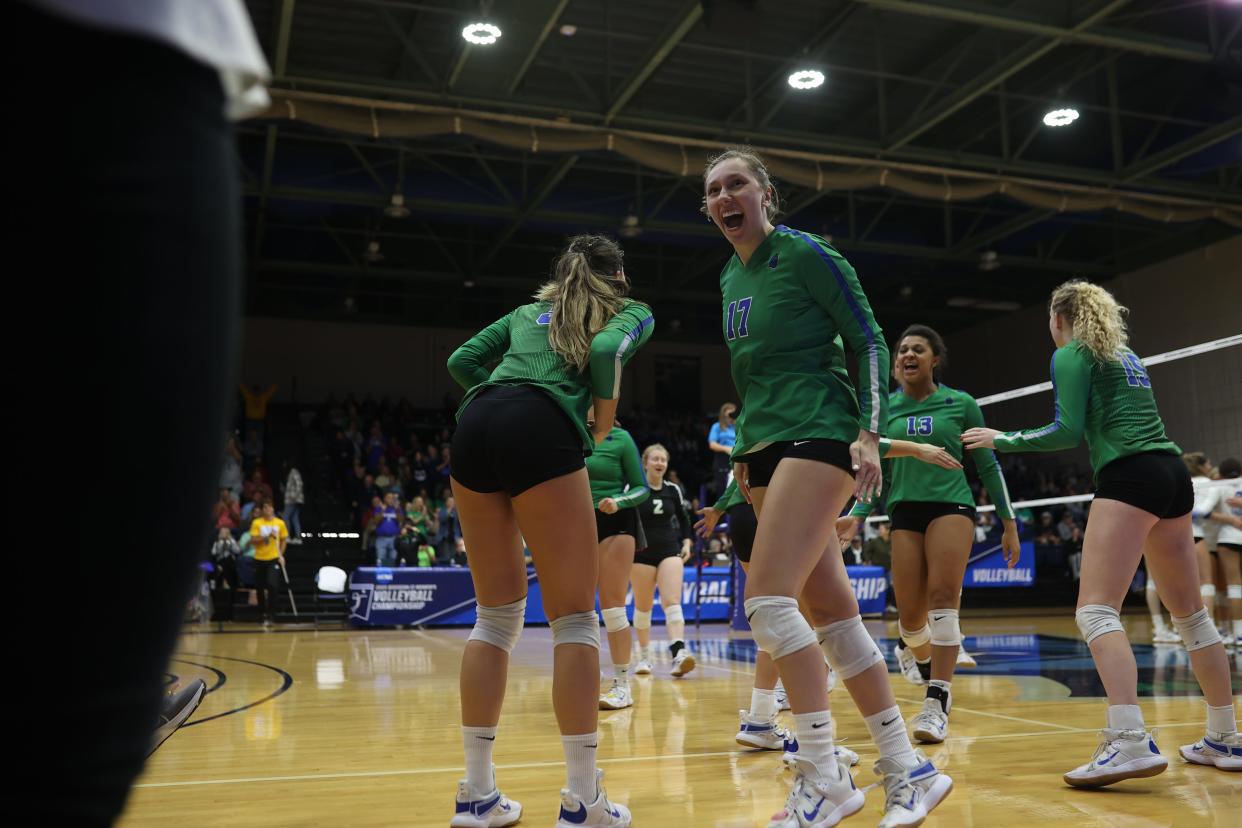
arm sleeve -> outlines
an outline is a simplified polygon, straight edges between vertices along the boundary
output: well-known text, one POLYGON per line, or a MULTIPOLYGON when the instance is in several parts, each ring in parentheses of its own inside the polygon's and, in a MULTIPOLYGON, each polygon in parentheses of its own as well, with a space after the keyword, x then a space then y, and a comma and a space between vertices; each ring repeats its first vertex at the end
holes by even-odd
POLYGON ((887 422, 889 351, 881 329, 875 320, 867 298, 851 265, 832 248, 798 231, 793 231, 810 247, 820 266, 803 270, 810 295, 830 316, 857 357, 859 368, 857 389, 860 412, 859 426, 861 430, 879 433, 882 423, 887 422))
POLYGON ((734 505, 745 501, 739 490, 736 479, 733 479, 712 507, 716 511, 725 511, 734 505))
POLYGON ((1059 451, 1075 447, 1081 442, 1085 425, 1086 410, 1091 378, 1091 366, 1088 358, 1073 346, 1065 346, 1054 351, 1051 363, 1051 374, 1054 396, 1054 421, 1040 428, 999 434, 994 441, 995 448, 1002 452, 1045 451, 1059 451))
MULTIPOLYGON (((1006 520, 1015 518, 1003 473, 994 452, 990 449, 980 448, 970 452, 981 480, 986 489, 999 517, 1006 520)), ((964 422, 965 428, 984 427, 985 423, 980 407, 973 398, 966 398, 965 403, 965 413, 964 422)))
POLYGON ((592 393, 596 398, 613 400, 620 396, 622 370, 627 362, 650 337, 654 327, 654 319, 649 307, 634 301, 616 315, 592 340, 589 364, 592 393))
POLYGON ((690 518, 688 505, 683 492, 680 486, 676 484, 672 484, 677 495, 678 500, 678 504, 676 516, 679 529, 679 534, 682 540, 692 540, 692 522, 690 518))
POLYGON ((454 351, 447 363, 447 367, 454 380, 465 389, 469 389, 487 380, 491 374, 486 365, 504 355, 508 348, 510 337, 510 325, 514 312, 510 313, 485 328, 454 351))
POLYGON ((623 475, 628 487, 626 492, 615 497, 618 507, 623 509, 636 507, 648 499, 650 492, 643 473, 637 448, 628 432, 624 432, 624 440, 625 444, 621 449, 621 458, 623 475))

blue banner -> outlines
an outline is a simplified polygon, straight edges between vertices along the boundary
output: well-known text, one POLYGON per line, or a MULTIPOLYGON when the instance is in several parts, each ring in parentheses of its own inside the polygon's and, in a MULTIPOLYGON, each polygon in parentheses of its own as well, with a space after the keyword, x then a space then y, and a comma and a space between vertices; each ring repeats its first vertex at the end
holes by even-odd
MULTIPOLYGON (((862 615, 882 615, 886 606, 886 596, 888 585, 887 572, 880 566, 845 566, 862 615)), ((746 631, 750 629, 744 613, 744 602, 739 601, 735 606, 731 623, 732 629, 746 631)), ((738 595, 744 595, 746 576, 739 565, 736 574, 737 583, 735 589, 738 595)))
MULTIPOLYGON (((357 626, 435 626, 472 625, 475 621, 475 597, 469 570, 462 568, 404 568, 360 567, 350 577, 350 622, 357 626)), ((728 619, 730 594, 727 568, 708 567, 703 570, 701 602, 698 609, 702 621, 723 621, 728 619)), ((546 624, 538 578, 530 572, 525 620, 527 624, 546 624)), ((684 573, 682 596, 683 611, 688 623, 696 618, 696 594, 700 584, 697 571, 687 568, 684 573)), ((653 608, 653 621, 663 622, 665 616, 658 601, 653 608)), ((632 617, 633 596, 631 591, 627 596, 627 606, 632 617)))
POLYGON ((1020 554, 1018 563, 1011 569, 1007 567, 1000 544, 991 542, 974 545, 967 565, 963 587, 1032 587, 1035 580, 1035 558, 1033 541, 1025 541, 1020 544, 1020 554))

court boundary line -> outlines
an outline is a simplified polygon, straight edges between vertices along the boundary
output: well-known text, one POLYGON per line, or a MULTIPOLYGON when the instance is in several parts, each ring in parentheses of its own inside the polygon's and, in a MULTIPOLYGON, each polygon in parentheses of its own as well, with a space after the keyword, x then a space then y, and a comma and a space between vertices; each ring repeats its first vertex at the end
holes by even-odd
MULTIPOLYGON (((463 773, 464 766, 365 771, 220 779, 194 780, 135 784, 133 788, 154 789, 252 783, 315 781, 463 773)), ((708 752, 622 757, 599 759, 597 765, 621 764, 669 760, 694 760, 746 755, 757 751, 731 750, 708 752)), ((972 741, 1053 736, 1063 736, 1069 733, 1095 733, 1099 727, 1020 733, 991 734, 975 737, 960 737, 972 741)), ((564 760, 495 765, 496 771, 515 770, 550 767, 564 767, 564 760)), ((1187 727, 1204 727, 1203 719, 1191 722, 1153 723, 1151 728, 1159 730, 1187 727)))

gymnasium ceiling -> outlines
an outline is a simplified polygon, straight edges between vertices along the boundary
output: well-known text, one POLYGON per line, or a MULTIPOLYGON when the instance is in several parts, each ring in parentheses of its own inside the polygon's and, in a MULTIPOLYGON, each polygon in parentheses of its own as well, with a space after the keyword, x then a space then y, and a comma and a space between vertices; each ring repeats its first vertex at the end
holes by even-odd
MULTIPOLYGON (((1039 182, 1095 193, 1139 193, 1155 206, 1242 209, 1242 4, 1231 0, 1054 2, 1050 0, 498 0, 481 3, 441 0, 246 0, 274 73, 273 94, 282 110, 320 100, 384 114, 405 104, 408 117, 431 117, 435 108, 511 124, 552 124, 676 138, 693 143, 685 175, 644 165, 607 149, 562 152, 507 146, 462 132, 399 138, 365 128, 333 129, 285 117, 243 122, 240 143, 250 261, 247 311, 253 315, 470 326, 491 321, 530 294, 567 234, 617 230, 634 216, 642 233, 623 240, 636 295, 656 306, 661 338, 719 339, 717 274, 731 250, 698 212, 705 144, 741 142, 836 159, 838 169, 892 166, 948 181, 957 174, 1039 182), (503 35, 492 47, 467 45, 460 30, 479 19, 500 25, 503 35), (824 72, 824 86, 796 93, 785 78, 802 67, 824 72), (1045 111, 1075 107, 1081 118, 1060 130, 1042 125, 1045 111), (409 216, 386 215, 394 193, 403 196, 409 216)), ((886 330, 921 320, 949 331, 978 321, 982 314, 1042 302, 1053 285, 1073 274, 1102 279, 1237 234, 1238 226, 1213 218, 1169 222, 1111 209, 1062 211, 998 193, 968 200, 910 194, 871 182, 848 189, 778 183, 788 207, 782 222, 830 237, 856 267, 886 330)))

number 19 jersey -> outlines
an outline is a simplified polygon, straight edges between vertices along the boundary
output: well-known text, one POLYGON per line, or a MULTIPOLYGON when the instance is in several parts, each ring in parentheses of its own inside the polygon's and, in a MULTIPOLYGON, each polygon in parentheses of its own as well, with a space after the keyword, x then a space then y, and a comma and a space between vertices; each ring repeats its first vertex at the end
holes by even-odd
POLYGON ((860 429, 878 433, 886 422, 888 349, 852 266, 823 238, 779 225, 744 263, 734 254, 721 273, 724 336, 730 351, 732 375, 742 400, 733 460, 778 441, 818 438, 852 442, 860 429), (840 337, 846 340, 859 359, 858 396, 847 372, 840 337))

